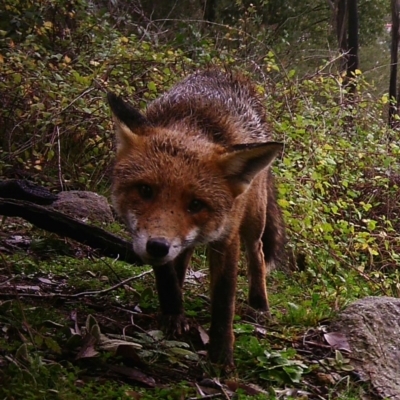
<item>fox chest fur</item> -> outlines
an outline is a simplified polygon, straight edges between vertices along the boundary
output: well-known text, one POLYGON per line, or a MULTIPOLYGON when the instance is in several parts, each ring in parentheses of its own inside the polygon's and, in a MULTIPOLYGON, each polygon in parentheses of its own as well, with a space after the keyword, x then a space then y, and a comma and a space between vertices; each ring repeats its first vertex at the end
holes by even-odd
MULTIPOLYGON (((113 201, 116 209, 131 231, 134 250, 144 262, 153 265, 162 314, 168 330, 180 333, 187 325, 183 313, 182 288, 185 272, 194 248, 201 244, 209 244, 212 315, 209 352, 211 361, 233 364, 233 342, 232 325, 237 266, 241 238, 246 247, 250 281, 249 300, 252 305, 264 310, 268 309, 265 281, 265 266, 262 237, 267 223, 268 205, 277 210, 269 167, 281 148, 280 143, 270 142, 270 134, 265 121, 265 111, 252 85, 243 79, 214 70, 196 72, 151 103, 144 115, 112 93, 107 96, 113 113, 117 139, 117 154, 113 177, 113 201)), ((275 247, 281 244, 282 226, 279 213, 273 217, 270 237, 275 247)))

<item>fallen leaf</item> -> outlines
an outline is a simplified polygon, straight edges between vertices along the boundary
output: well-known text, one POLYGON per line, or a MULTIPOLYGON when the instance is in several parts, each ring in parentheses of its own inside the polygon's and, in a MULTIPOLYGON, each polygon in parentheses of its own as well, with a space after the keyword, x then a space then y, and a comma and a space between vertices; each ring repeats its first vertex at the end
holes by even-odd
POLYGON ((72 310, 70 314, 70 318, 74 323, 74 329, 71 328, 71 333, 75 334, 80 335, 82 334, 78 324, 77 312, 76 310, 72 310))
POLYGON ((203 386, 198 385, 200 384, 195 383, 196 388, 201 397, 204 397, 212 395, 219 394, 221 391, 222 390, 214 388, 203 386))
POLYGON ((209 342, 209 336, 205 329, 201 326, 198 326, 197 328, 200 335, 201 340, 203 344, 203 345, 207 345, 209 342))
POLYGON ((169 351, 170 352, 186 359, 197 361, 198 359, 198 358, 197 354, 196 354, 191 351, 181 348, 170 348, 169 351))
POLYGON ((75 349, 81 346, 82 344, 82 336, 75 333, 71 327, 70 329, 72 334, 70 338, 69 337, 66 343, 66 347, 70 349, 75 349))
POLYGON ((136 369, 118 365, 111 365, 109 369, 115 373, 116 373, 133 380, 144 384, 150 387, 155 387, 155 382, 154 378, 151 377, 136 369))
POLYGON ((51 279, 43 278, 39 277, 38 280, 43 283, 51 285, 53 285, 56 283, 50 280, 51 279))
POLYGON ((345 335, 339 332, 329 332, 331 333, 326 333, 325 332, 324 337, 326 341, 333 349, 337 350, 341 350, 349 352, 351 352, 350 346, 345 335))
POLYGON ((116 354, 118 356, 122 357, 123 359, 124 364, 130 367, 131 367, 135 366, 140 368, 145 366, 145 364, 140 357, 137 352, 135 348, 131 346, 120 345, 117 349, 116 354))
POLYGON ((130 347, 130 348, 135 349, 141 349, 142 345, 139 344, 134 342, 129 342, 124 340, 116 339, 111 339, 106 336, 102 334, 100 334, 99 347, 100 349, 111 352, 115 353, 119 352, 119 353, 125 349, 125 350, 130 347), (122 346, 124 346, 120 350, 118 348, 122 346))
POLYGON ((16 359, 20 360, 25 361, 29 360, 28 348, 26 343, 23 343, 17 350, 15 355, 16 359))
POLYGON ((341 377, 337 374, 331 374, 327 373, 317 372, 316 375, 317 381, 325 385, 334 385, 339 381, 336 379, 341 377))
POLYGON ((76 356, 75 358, 76 360, 84 358, 91 358, 96 357, 99 353, 95 350, 94 345, 95 345, 97 341, 95 337, 89 334, 88 334, 84 337, 84 341, 80 350, 76 356))
POLYGON ((200 271, 196 271, 192 270, 189 273, 188 278, 194 278, 198 280, 203 278, 207 276, 207 274, 200 271))
POLYGON ((256 325, 254 328, 255 333, 259 335, 260 336, 265 337, 267 334, 267 329, 263 327, 260 325, 256 325))
POLYGON ((100 340, 101 331, 96 319, 91 315, 90 314, 87 316, 86 325, 85 323, 86 331, 86 332, 96 338, 96 342, 100 340))
POLYGON ((226 385, 232 392, 236 392, 239 388, 240 389, 245 392, 248 396, 255 396, 259 394, 269 394, 259 386, 254 384, 246 384, 235 381, 225 381, 226 385))

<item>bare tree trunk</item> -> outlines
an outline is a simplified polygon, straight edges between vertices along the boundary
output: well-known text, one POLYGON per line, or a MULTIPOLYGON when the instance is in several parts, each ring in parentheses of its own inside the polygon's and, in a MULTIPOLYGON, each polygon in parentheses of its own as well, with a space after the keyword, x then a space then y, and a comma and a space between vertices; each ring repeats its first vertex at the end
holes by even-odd
POLYGON ((354 74, 359 64, 358 49, 359 51, 359 24, 357 0, 336 0, 335 3, 336 29, 336 34, 340 53, 343 55, 341 66, 341 71, 347 73, 342 86, 344 86, 349 88, 350 93, 354 93, 356 89, 354 74))
POLYGON ((346 27, 347 13, 346 0, 336 0, 336 7, 335 11, 336 15, 336 34, 340 53, 343 55, 341 66, 341 71, 346 71, 347 65, 347 53, 348 49, 347 42, 347 34, 346 36, 347 31, 346 27))
POLYGON ((398 104, 399 98, 396 93, 397 83, 397 69, 398 57, 399 35, 399 4, 398 0, 391 0, 392 25, 391 32, 391 61, 390 72, 389 95, 390 102, 389 113, 389 125, 393 127, 395 123, 394 117, 398 112, 398 104))
POLYGON ((359 64, 358 49, 359 51, 358 34, 358 28, 359 24, 358 21, 358 17, 357 0, 347 0, 348 27, 348 37, 347 41, 348 49, 347 66, 346 73, 348 81, 350 92, 354 93, 356 89, 356 85, 354 80, 355 72, 358 68, 359 64))
POLYGON ((203 9, 203 19, 204 21, 213 22, 215 21, 215 12, 216 0, 202 0, 201 2, 203 9))

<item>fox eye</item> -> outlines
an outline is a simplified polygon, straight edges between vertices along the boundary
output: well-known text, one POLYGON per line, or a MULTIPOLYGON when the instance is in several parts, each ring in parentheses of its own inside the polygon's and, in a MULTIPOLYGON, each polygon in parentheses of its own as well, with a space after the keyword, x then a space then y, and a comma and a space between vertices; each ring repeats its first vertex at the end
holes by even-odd
POLYGON ((193 214, 197 213, 201 211, 205 208, 206 208, 206 204, 202 201, 197 199, 193 199, 190 203, 188 207, 188 211, 193 214))
POLYGON ((148 185, 142 184, 138 186, 138 192, 141 198, 145 200, 150 200, 153 196, 153 189, 148 185))

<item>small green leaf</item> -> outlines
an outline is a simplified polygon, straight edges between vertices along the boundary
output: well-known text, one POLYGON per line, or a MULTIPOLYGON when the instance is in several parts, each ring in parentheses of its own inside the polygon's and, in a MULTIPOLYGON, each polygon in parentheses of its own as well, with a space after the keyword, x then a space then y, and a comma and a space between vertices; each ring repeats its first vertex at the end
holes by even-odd
POLYGON ((152 92, 157 92, 156 84, 152 81, 151 81, 147 84, 147 88, 152 92))

